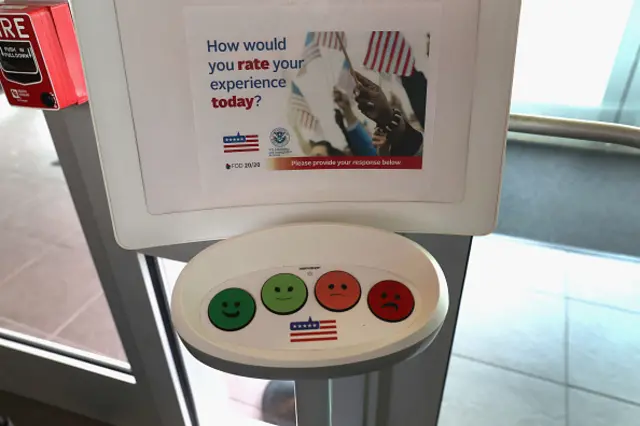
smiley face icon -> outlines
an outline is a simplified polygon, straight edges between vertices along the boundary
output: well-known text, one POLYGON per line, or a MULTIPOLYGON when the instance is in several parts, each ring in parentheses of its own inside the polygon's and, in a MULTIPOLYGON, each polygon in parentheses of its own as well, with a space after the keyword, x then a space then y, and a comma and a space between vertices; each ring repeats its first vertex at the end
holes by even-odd
POLYGON ((407 286, 399 282, 391 280, 385 280, 374 285, 369 292, 368 297, 368 304, 371 311, 375 316, 384 321, 391 322, 399 322, 405 320, 413 311, 415 305, 415 301, 413 295, 407 286))
POLYGON ((264 284, 261 291, 262 302, 267 309, 273 313, 281 315, 286 315, 294 313, 301 309, 305 304, 307 300, 308 294, 307 288, 303 280, 294 274, 286 273, 282 273, 270 277, 264 284))
POLYGON ((352 275, 343 271, 331 271, 322 275, 315 284, 315 295, 318 303, 326 309, 336 312, 343 312, 352 308, 359 302, 361 295, 361 288, 357 279, 352 275))
POLYGON ((225 331, 237 331, 247 326, 252 320, 256 311, 256 305, 252 296, 245 290, 238 288, 228 288, 216 294, 209 303, 208 308, 208 315, 209 319, 214 326, 225 331))

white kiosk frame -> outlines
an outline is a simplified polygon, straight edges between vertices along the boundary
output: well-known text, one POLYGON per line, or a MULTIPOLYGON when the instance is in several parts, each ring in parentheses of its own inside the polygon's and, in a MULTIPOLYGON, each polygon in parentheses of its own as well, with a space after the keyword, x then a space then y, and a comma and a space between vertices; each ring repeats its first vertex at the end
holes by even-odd
MULTIPOLYGON (((441 1, 443 18, 478 26, 473 97, 468 128, 463 128, 456 137, 469 138, 469 147, 463 197, 460 202, 447 203, 395 202, 345 203, 308 203, 193 211, 170 214, 151 215, 147 208, 139 155, 131 94, 128 89, 128 80, 115 0, 100 0, 90 2, 75 2, 73 6, 86 72, 89 77, 89 94, 92 101, 93 115, 117 240, 124 247, 133 249, 228 237, 253 230, 285 223, 320 220, 362 224, 394 231, 468 235, 488 234, 495 225, 510 98, 514 59, 512 53, 515 49, 520 2, 511 0, 479 0, 471 4, 466 0, 441 1), (480 16, 457 18, 456 9, 475 9, 480 16)), ((456 127, 455 103, 445 103, 439 118, 446 127, 456 127)), ((184 0, 182 6, 208 5, 212 2, 184 0)), ((448 66, 463 65, 455 61, 455 55, 450 55, 448 66)), ((453 42, 457 36, 448 32, 448 41, 453 42)), ((152 27, 147 24, 141 24, 141 32, 152 27)), ((455 87, 456 79, 444 82, 455 87)), ((167 7, 164 0, 158 7, 167 7)), ((458 93, 453 89, 446 94, 458 93)))

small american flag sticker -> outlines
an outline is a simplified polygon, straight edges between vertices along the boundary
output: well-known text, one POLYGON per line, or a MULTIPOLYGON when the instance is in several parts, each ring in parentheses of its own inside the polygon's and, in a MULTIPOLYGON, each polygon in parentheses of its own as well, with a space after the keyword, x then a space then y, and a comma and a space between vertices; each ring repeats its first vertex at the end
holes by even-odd
POLYGON ((232 135, 224 136, 223 139, 224 153, 253 152, 260 150, 259 143, 259 136, 256 134, 249 134, 243 135, 238 132, 236 135, 232 135))
POLYGON ((337 321, 332 319, 316 321, 309 317, 308 321, 292 322, 290 324, 290 342, 294 343, 298 343, 320 341, 327 341, 338 340, 337 321))

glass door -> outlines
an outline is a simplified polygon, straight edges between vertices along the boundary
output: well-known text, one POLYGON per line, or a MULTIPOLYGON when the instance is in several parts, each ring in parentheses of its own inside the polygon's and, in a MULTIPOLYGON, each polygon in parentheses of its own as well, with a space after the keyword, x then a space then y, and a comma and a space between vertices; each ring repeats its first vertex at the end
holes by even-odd
MULTIPOLYGON (((439 425, 506 425, 573 426, 636 425, 640 414, 640 391, 636 371, 640 321, 640 260, 638 206, 640 202, 640 150, 620 149, 595 141, 570 140, 546 135, 520 135, 511 133, 507 145, 498 227, 493 235, 474 238, 439 421, 439 425)), ((638 126, 640 91, 638 68, 640 40, 640 3, 636 1, 590 2, 524 0, 512 112, 605 121, 638 126)), ((640 129, 635 130, 636 139, 640 144, 640 129)))
MULTIPOLYGON (((8 214, 10 224, 29 224, 23 235, 11 230, 16 236, 3 246, 2 272, 9 271, 0 286, 0 389, 114 425, 165 425, 212 424, 257 425, 261 424, 325 426, 329 424, 331 395, 342 400, 349 392, 349 406, 341 401, 332 407, 344 419, 362 418, 363 378, 341 380, 342 385, 332 390, 328 380, 288 381, 266 381, 225 374, 198 363, 183 347, 172 328, 168 301, 177 276, 187 260, 205 247, 206 243, 150 250, 146 255, 120 249, 114 238, 89 107, 85 105, 43 114, 24 110, 6 110, 7 117, 18 117, 23 126, 3 128, 3 134, 16 135, 15 147, 4 156, 10 177, 29 165, 22 158, 25 143, 51 144, 41 159, 36 156, 35 165, 63 182, 63 173, 69 188, 54 190, 56 184, 50 183, 42 191, 47 196, 42 204, 29 204, 17 214, 8 214), (31 230, 53 233, 50 250, 39 254, 32 249, 49 235, 31 230), (88 282, 94 285, 95 292, 85 291, 88 282), (55 202, 66 203, 64 209, 58 210, 55 202), (58 191, 67 195, 58 200, 58 191), (70 232, 63 226, 72 223, 70 232), (37 133, 23 134, 34 128, 37 133), (352 399, 359 391, 360 399, 352 399), (61 256, 68 251, 74 255, 61 256)), ((27 190, 9 186, 5 195, 33 195, 27 190)))
POLYGON ((607 2, 587 2, 576 0, 523 0, 522 4, 515 77, 512 99, 512 112, 518 113, 615 122, 628 90, 628 84, 633 73, 640 36, 639 32, 640 4, 637 0, 615 0, 607 2))
MULTIPOLYGON (((177 384, 177 376, 162 321, 157 320, 159 313, 150 283, 140 266, 139 255, 119 249, 113 237, 100 172, 88 105, 45 116, 39 111, 10 107, 0 92, 0 289, 0 390, 14 398, 24 397, 114 425, 185 425, 182 395, 177 384)), ((28 422, 10 406, 0 416, 9 416, 17 426, 28 422)))
POLYGON ((620 85, 621 89, 619 93, 620 101, 620 107, 614 116, 608 121, 635 126, 640 126, 640 1, 636 0, 631 10, 628 23, 618 56, 622 68, 629 68, 629 77, 624 81, 624 85, 620 85))
MULTIPOLYGON (((631 79, 629 81, 628 88, 620 113, 619 123, 640 127, 640 42, 636 51, 633 71, 631 79)), ((640 40, 640 26, 633 27, 639 33, 636 37, 640 40)), ((636 22, 640 22, 640 18, 638 18, 636 22)))

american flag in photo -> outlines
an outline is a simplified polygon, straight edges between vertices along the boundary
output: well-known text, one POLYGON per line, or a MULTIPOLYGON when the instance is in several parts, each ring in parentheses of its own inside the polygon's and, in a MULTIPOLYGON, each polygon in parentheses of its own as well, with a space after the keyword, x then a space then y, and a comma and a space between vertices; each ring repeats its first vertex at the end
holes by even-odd
POLYGON ((348 61, 345 58, 342 68, 340 72, 336 86, 343 91, 350 97, 353 97, 353 93, 356 86, 355 79, 351 73, 348 61))
POLYGON ((304 50, 302 55, 303 63, 302 67, 299 72, 299 75, 303 75, 306 71, 309 64, 316 59, 321 58, 321 53, 318 45, 315 41, 314 34, 315 33, 309 32, 306 37, 304 50))
POLYGON ((370 70, 402 76, 409 76, 413 73, 415 62, 410 45, 399 31, 377 31, 372 33, 370 37, 367 51, 363 65, 370 70))
POLYGON ((259 138, 257 134, 251 134, 243 135, 238 132, 236 135, 232 135, 224 136, 223 139, 224 153, 251 152, 259 151, 259 138))
POLYGON ((315 131, 320 128, 319 121, 316 116, 312 113, 309 105, 297 85, 293 82, 291 83, 292 91, 291 99, 290 101, 292 109, 295 115, 295 121, 303 127, 303 128, 315 131))
POLYGON ((316 321, 309 317, 308 321, 292 322, 290 324, 290 342, 294 343, 298 343, 320 341, 329 341, 338 340, 337 321, 332 319, 316 321))
POLYGON ((345 32, 340 32, 332 31, 330 32, 313 32, 313 39, 316 44, 322 47, 325 47, 330 49, 341 50, 340 41, 338 38, 339 36, 345 49, 347 45, 345 32))

